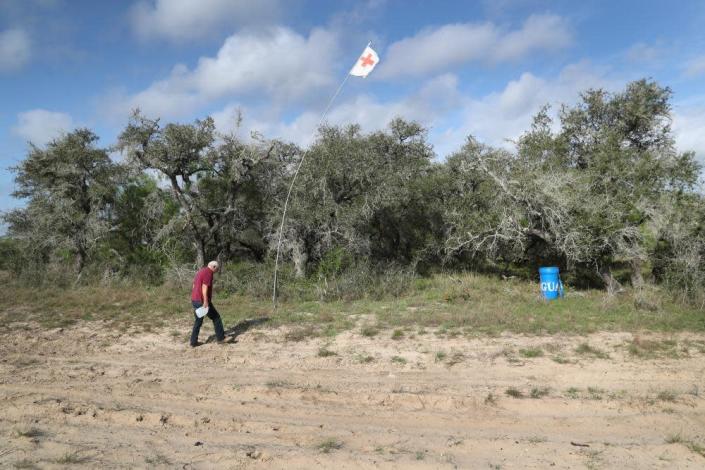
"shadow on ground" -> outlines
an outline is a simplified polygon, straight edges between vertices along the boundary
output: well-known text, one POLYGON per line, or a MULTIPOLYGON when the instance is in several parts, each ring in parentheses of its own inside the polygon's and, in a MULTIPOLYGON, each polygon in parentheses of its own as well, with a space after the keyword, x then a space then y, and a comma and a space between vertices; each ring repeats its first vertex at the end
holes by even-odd
MULTIPOLYGON (((268 317, 262 317, 260 318, 244 320, 225 330, 225 343, 235 343, 238 336, 246 332, 251 328, 267 322, 271 319, 268 317)), ((209 343, 216 340, 214 333, 206 339, 205 343, 209 343)))

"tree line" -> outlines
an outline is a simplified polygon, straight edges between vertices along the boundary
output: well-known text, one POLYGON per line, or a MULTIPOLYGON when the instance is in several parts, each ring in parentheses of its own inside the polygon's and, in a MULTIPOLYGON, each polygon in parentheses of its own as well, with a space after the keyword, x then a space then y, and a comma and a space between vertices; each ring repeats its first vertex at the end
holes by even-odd
POLYGON ((358 125, 320 127, 315 141, 308 148, 255 134, 249 139, 218 133, 210 117, 187 124, 165 123, 136 111, 112 148, 97 147, 98 138, 90 129, 77 129, 41 147, 31 145, 26 158, 15 168, 15 197, 25 200, 26 206, 3 213, 8 233, 2 240, 3 268, 34 277, 58 267, 80 279, 88 271, 159 283, 168 268, 181 265, 203 266, 210 259, 271 265, 276 249, 284 199, 296 166, 305 155, 282 234, 284 260, 298 277, 354 268, 361 263, 380 270, 399 265, 423 274, 441 269, 464 269, 534 277, 539 265, 558 265, 575 285, 600 285, 612 291, 649 282, 663 283, 688 295, 705 290, 705 199, 699 188, 700 167, 692 152, 677 152, 671 127, 671 90, 647 79, 629 83, 623 91, 586 90, 577 104, 561 106, 554 123, 547 108, 542 109, 510 150, 487 145, 470 136, 462 147, 442 161, 427 140, 427 130, 417 123, 395 118, 384 131, 364 133, 358 125))

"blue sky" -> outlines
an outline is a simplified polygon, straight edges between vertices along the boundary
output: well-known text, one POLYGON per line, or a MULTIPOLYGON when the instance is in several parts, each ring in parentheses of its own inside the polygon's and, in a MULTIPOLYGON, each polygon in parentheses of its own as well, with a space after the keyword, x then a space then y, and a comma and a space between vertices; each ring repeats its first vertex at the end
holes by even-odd
POLYGON ((617 92, 629 81, 648 76, 673 89, 673 127, 679 149, 695 151, 702 162, 705 156, 705 1, 591 1, 577 2, 538 0, 454 1, 388 0, 348 1, 261 0, 129 0, 117 1, 50 0, 0 0, 0 211, 22 204, 11 197, 13 175, 7 168, 24 159, 30 141, 40 146, 64 132, 80 126, 92 128, 101 138, 100 145, 110 146, 126 123, 131 109, 139 106, 147 116, 182 122, 213 115, 221 132, 238 132, 246 139, 252 131, 306 145, 313 139, 321 111, 369 40, 382 60, 368 79, 350 78, 326 119, 335 124, 358 122, 366 131, 384 127, 395 115, 417 120, 429 128, 430 139, 440 159, 459 148, 470 133, 487 143, 507 146, 526 129, 533 114, 544 104, 575 103, 581 90, 598 87, 617 92), (233 127, 238 110, 245 117, 239 130, 233 127))

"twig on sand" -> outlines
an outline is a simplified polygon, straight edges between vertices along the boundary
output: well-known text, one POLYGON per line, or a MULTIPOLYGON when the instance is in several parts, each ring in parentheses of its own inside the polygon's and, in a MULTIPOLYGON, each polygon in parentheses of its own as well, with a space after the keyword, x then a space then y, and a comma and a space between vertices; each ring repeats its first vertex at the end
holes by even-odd
POLYGON ((17 448, 8 448, 10 449, 0 450, 0 457, 2 457, 6 455, 8 455, 18 450, 17 448))

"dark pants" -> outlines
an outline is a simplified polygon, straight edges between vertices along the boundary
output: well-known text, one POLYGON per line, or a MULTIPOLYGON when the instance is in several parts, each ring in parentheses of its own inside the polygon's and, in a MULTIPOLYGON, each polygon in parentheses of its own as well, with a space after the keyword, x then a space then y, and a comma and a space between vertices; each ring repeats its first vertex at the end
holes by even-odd
MULTIPOLYGON (((223 325, 221 318, 215 307, 211 304, 209 304, 209 309, 207 315, 213 322, 215 331, 216 339, 219 341, 223 341, 225 337, 223 325)), ((190 342, 191 346, 197 345, 199 333, 205 317, 199 318, 194 312, 195 322, 193 326, 190 342)), ((201 307, 202 303, 198 301, 192 301, 192 305, 194 310, 201 307)))

